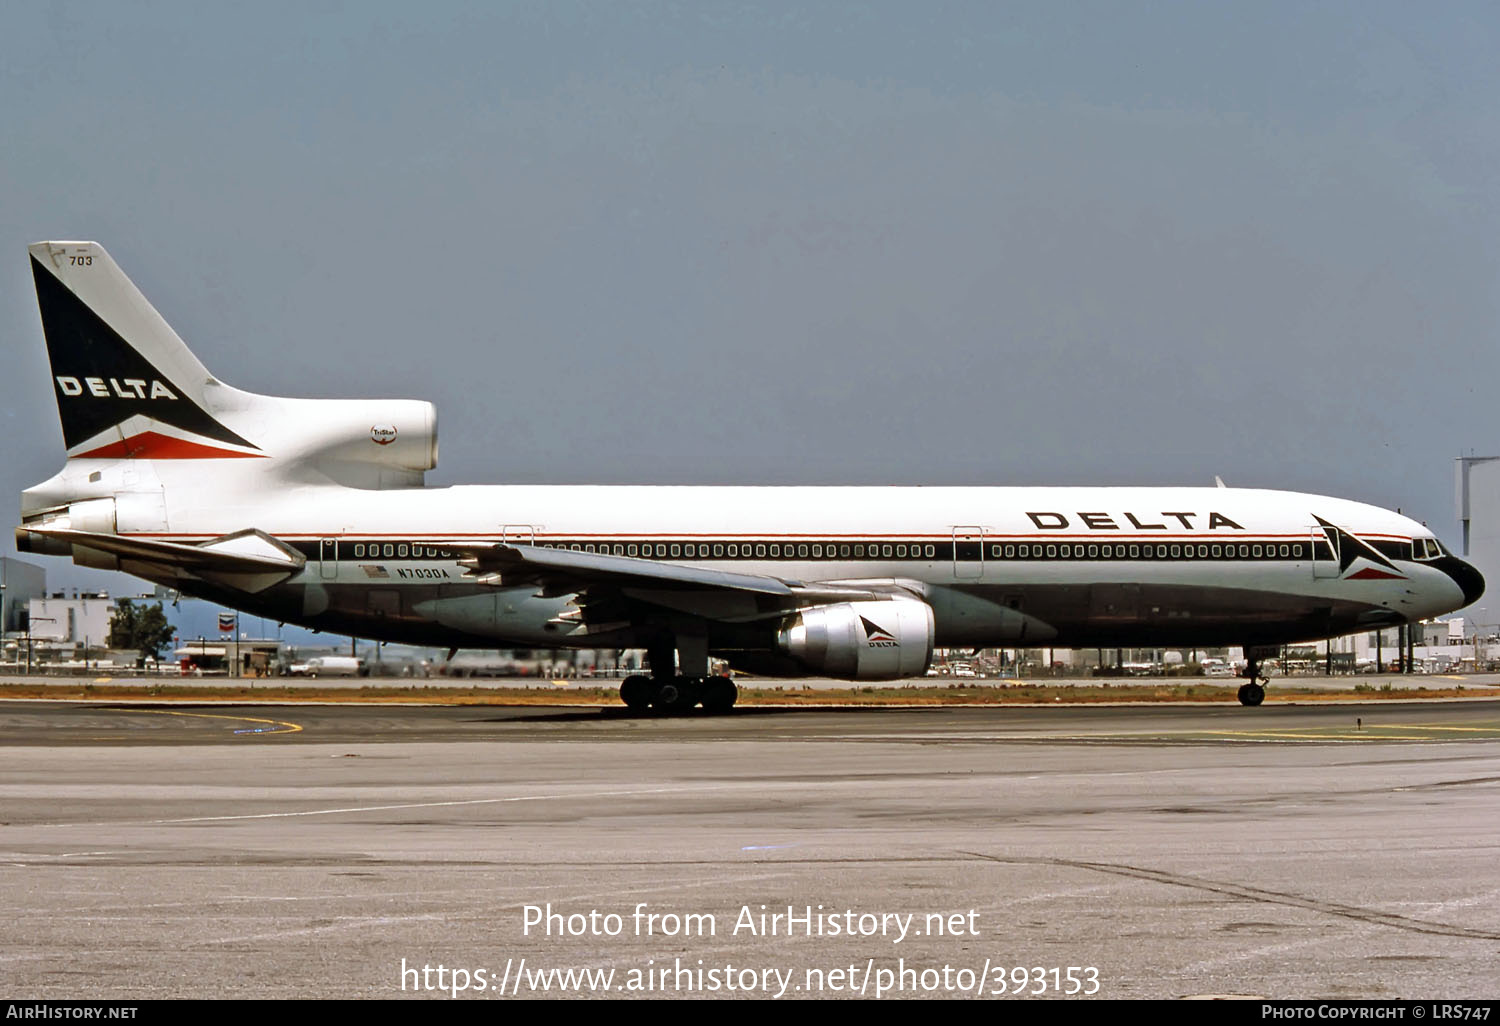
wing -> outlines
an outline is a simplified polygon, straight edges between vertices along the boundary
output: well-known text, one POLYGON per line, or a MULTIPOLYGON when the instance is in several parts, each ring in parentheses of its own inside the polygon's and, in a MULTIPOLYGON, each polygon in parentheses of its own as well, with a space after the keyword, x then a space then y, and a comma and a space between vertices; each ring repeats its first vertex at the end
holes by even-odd
POLYGON ((620 556, 523 545, 453 542, 443 545, 466 554, 460 561, 480 582, 504 586, 536 584, 542 596, 577 595, 579 629, 629 622, 644 608, 667 610, 723 622, 746 622, 780 615, 809 606, 884 598, 915 593, 898 581, 848 581, 812 582, 620 556))

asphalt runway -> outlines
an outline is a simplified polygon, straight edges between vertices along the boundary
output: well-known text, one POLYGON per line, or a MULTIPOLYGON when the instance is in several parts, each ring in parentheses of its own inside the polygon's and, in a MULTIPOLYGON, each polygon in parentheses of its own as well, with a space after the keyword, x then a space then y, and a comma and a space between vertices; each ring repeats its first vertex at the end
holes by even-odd
POLYGON ((634 718, 609 709, 0 702, 0 977, 10 998, 427 997, 466 1000, 567 995, 904 997, 1052 995, 1074 989, 1113 998, 1243 994, 1283 998, 1492 998, 1500 938, 1500 702, 1234 707, 738 710, 728 717, 634 718), (587 980, 538 975, 567 967, 599 973, 587 980))

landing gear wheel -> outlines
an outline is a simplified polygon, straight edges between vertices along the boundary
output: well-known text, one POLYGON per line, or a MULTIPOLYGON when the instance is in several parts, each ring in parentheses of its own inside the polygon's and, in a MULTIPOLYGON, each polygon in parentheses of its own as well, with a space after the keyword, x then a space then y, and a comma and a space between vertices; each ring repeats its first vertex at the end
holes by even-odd
POLYGON ((652 681, 648 677, 640 675, 633 675, 623 680, 620 686, 620 696, 625 705, 634 712, 643 712, 649 709, 652 703, 654 689, 652 681))
POLYGON ((685 713, 694 707, 699 701, 699 689, 697 681, 689 678, 675 677, 661 684, 652 704, 656 710, 671 714, 685 713))
POLYGON ((1251 682, 1241 686, 1238 691, 1238 698, 1241 704, 1247 706, 1260 706, 1265 699, 1265 689, 1259 683, 1251 682))
POLYGON ((702 690, 702 705, 707 712, 714 714, 726 713, 734 706, 738 696, 738 688, 728 676, 713 676, 705 681, 702 690))

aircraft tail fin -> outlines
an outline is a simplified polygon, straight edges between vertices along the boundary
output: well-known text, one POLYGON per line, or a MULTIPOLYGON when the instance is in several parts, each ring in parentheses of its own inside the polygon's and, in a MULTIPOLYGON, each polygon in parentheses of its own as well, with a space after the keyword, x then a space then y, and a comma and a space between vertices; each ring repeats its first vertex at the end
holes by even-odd
POLYGON ((52 241, 28 247, 68 459, 147 461, 237 460, 237 482, 272 472, 284 479, 331 481, 359 488, 418 487, 437 460, 437 419, 432 403, 403 399, 312 399, 259 395, 233 388, 213 376, 97 242, 52 241))
POLYGON ((53 241, 32 244, 29 251, 65 443, 70 458, 148 459, 254 458, 265 455, 257 446, 229 428, 214 414, 227 398, 241 406, 248 396, 218 382, 98 243, 53 241))

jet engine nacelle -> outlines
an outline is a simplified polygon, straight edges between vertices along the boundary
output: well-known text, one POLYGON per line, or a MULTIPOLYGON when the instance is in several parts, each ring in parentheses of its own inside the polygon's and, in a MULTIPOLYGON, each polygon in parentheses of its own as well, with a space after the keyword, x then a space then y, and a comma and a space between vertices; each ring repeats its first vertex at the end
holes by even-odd
POLYGON ((437 413, 434 404, 417 400, 293 400, 294 405, 288 412, 296 425, 289 442, 277 446, 277 455, 335 465, 361 465, 408 473, 418 473, 435 468, 438 455, 437 413))
POLYGON ((888 680, 922 675, 930 665, 934 641, 934 614, 928 605, 916 599, 894 598, 882 600, 860 601, 804 609, 785 620, 778 634, 778 649, 813 672, 847 680, 888 680))

